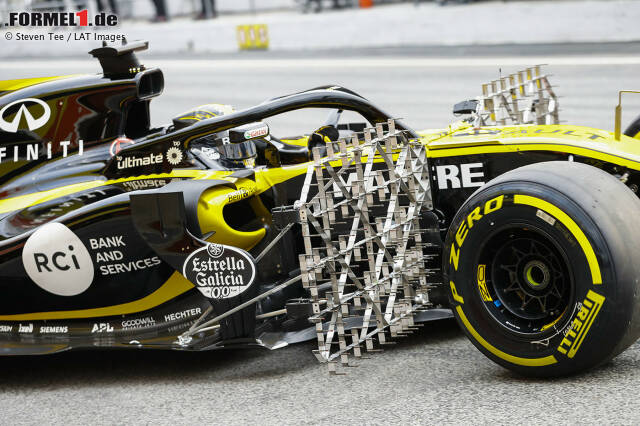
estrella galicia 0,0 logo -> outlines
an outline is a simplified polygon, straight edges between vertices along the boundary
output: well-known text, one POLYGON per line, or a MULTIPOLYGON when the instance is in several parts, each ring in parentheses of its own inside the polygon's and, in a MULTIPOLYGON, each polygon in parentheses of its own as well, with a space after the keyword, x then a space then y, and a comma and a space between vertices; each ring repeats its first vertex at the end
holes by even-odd
POLYGON ((183 268, 183 275, 192 282, 205 297, 212 299, 226 299, 240 295, 251 287, 256 277, 256 268, 255 263, 248 253, 238 248, 217 244, 209 244, 191 253, 185 262, 183 268))

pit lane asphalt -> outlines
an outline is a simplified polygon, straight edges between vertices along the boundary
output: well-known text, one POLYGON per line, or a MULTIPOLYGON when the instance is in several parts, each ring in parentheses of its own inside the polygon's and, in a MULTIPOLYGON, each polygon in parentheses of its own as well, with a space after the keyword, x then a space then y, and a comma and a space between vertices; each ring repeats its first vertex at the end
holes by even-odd
MULTIPOLYGON (((0 411, 3 424, 67 423, 71 424, 178 423, 238 424, 243 423, 359 423, 552 424, 597 423, 638 424, 640 414, 635 393, 640 386, 640 347, 638 343, 601 368, 574 377, 555 380, 523 379, 491 363, 466 340, 453 321, 441 321, 425 325, 419 332, 362 361, 345 376, 330 376, 312 355, 313 343, 305 343, 270 352, 265 350, 238 350, 204 353, 136 351, 84 351, 41 357, 0 359, 0 411)), ((146 60, 145 64, 163 66, 166 78, 166 92, 152 103, 153 122, 160 123, 191 106, 212 102, 232 104, 241 109, 270 98, 327 83, 344 85, 369 98, 414 128, 441 127, 451 121, 451 104, 478 95, 481 83, 498 77, 499 58, 494 67, 468 58, 455 58, 423 66, 380 66, 370 59, 394 61, 397 57, 367 57, 358 65, 343 65, 339 59, 323 58, 301 63, 294 58, 280 58, 280 65, 266 65, 254 56, 230 59, 248 61, 244 67, 222 60, 207 65, 202 57, 192 63, 171 61, 165 67, 160 59, 146 60)), ((561 118, 573 124, 584 124, 611 130, 618 89, 640 89, 640 65, 631 61, 575 60, 583 65, 568 65, 566 55, 557 59, 547 58, 551 80, 560 96, 561 118)), ((0 79, 98 70, 89 58, 82 62, 74 60, 43 63, 3 62, 0 66, 0 79)), ((307 113, 273 124, 274 135, 311 130, 320 125, 307 113)), ((625 98, 625 124, 640 110, 640 99, 625 98)), ((502 70, 503 74, 520 69, 512 58, 502 70)), ((532 64, 522 57, 522 65, 532 64)))

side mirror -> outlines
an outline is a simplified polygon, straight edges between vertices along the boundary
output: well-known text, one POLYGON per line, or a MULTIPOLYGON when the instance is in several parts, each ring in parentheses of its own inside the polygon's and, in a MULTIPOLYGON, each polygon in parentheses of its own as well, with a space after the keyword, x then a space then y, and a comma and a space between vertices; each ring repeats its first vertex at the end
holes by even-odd
POLYGON ((231 144, 227 144, 223 145, 218 148, 221 152, 221 156, 227 159, 234 161, 242 161, 257 157, 257 151, 255 143, 252 141, 246 141, 239 143, 231 144))

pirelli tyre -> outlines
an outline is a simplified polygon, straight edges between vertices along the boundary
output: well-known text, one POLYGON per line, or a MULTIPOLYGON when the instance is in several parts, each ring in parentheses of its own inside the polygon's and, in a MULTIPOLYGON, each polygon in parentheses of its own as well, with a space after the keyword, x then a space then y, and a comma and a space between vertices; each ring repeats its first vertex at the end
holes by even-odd
POLYGON ((444 277, 449 285, 453 312, 462 329, 476 347, 495 362, 522 375, 533 376, 559 376, 573 374, 606 362, 635 342, 640 333, 638 282, 640 278, 640 228, 634 219, 640 210, 640 201, 625 185, 609 174, 589 165, 570 162, 546 162, 518 168, 491 181, 470 197, 454 217, 446 238, 443 260, 444 277))

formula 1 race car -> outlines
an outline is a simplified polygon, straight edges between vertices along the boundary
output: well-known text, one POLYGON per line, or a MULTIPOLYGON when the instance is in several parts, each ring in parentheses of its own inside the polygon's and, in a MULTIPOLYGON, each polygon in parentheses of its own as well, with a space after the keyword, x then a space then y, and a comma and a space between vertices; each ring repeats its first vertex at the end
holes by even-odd
POLYGON ((483 86, 482 96, 453 107, 462 120, 444 129, 416 132, 352 91, 338 86, 326 86, 275 98, 239 112, 226 105, 208 104, 179 115, 167 126, 151 128, 149 102, 164 90, 163 72, 140 64, 135 53, 148 47, 143 41, 91 50, 102 66, 101 74, 0 81, 0 321, 0 353, 10 355, 51 353, 78 348, 122 347, 200 350, 240 346, 260 346, 273 349, 306 340, 318 339, 317 357, 333 370, 394 337, 409 333, 421 322, 454 316, 473 344, 493 361, 526 376, 556 376, 574 373, 604 363, 632 344, 640 335, 639 249, 640 231, 631 218, 640 210, 640 145, 632 125, 629 136, 621 134, 618 119, 615 133, 573 125, 558 125, 557 98, 538 66, 483 86), (270 134, 269 118, 309 107, 327 109, 328 119, 308 134, 285 138, 270 134), (360 115, 360 122, 340 123, 344 110, 360 115))

